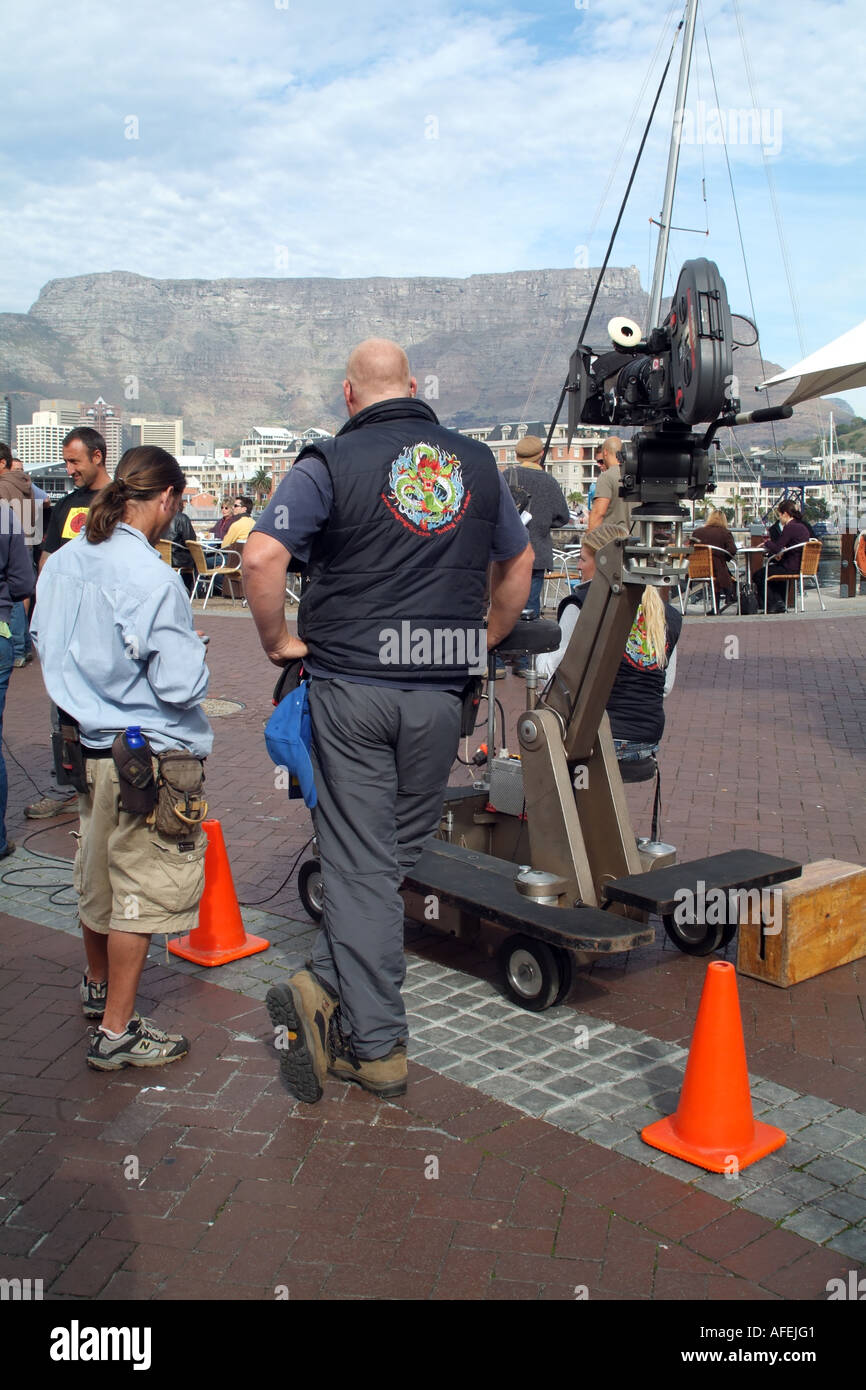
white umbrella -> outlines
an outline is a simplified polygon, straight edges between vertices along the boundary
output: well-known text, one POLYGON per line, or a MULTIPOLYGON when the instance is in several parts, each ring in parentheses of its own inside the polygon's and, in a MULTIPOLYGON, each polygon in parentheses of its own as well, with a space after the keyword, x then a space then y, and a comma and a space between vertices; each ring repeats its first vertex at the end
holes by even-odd
POLYGON ((762 384, 758 389, 776 385, 799 378, 797 386, 785 400, 786 405, 866 386, 866 320, 791 368, 778 374, 762 384))

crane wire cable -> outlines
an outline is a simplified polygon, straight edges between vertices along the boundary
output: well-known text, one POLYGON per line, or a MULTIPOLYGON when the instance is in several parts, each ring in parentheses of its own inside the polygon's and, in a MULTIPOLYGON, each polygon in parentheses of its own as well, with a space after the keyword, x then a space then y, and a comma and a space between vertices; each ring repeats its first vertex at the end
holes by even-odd
MULTIPOLYGON (((644 130, 627 185, 590 301, 580 332, 577 348, 582 346, 600 290, 615 241, 625 210, 667 77, 673 57, 679 33, 685 22, 681 20, 671 46, 668 56, 644 130)), ((555 428, 567 392, 569 377, 567 373, 549 429, 541 461, 542 467, 549 451, 555 428)))
MULTIPOLYGON (((673 0, 669 7, 660 30, 655 49, 650 59, 640 88, 637 94, 628 123, 617 151, 582 245, 588 249, 619 167, 653 72, 662 50, 669 23, 673 15, 680 7, 680 0, 673 0)), ((545 347, 537 367, 522 410, 519 423, 524 424, 528 422, 530 409, 542 374, 554 349, 555 339, 559 336, 569 312, 566 293, 567 287, 563 285, 559 312, 550 329, 545 347)), ((679 34, 679 27, 674 42, 679 34)))

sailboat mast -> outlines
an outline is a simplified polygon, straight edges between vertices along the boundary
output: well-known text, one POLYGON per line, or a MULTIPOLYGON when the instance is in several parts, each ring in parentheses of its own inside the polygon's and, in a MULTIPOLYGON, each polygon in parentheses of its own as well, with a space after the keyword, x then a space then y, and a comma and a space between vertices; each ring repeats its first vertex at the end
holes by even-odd
POLYGON ((656 257, 648 310, 647 333, 658 324, 667 256, 679 155, 681 130, 684 116, 698 5, 698 0, 687 0, 685 28, 667 170, 656 257))

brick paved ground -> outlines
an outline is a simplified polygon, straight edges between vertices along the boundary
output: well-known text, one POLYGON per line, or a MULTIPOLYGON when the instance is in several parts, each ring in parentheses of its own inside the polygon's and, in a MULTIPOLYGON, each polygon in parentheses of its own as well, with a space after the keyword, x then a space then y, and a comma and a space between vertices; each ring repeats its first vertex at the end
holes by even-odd
MULTIPOLYGON (((645 1145, 604 1131, 599 1113, 591 1138, 567 1128, 568 1078, 636 1128, 681 1072, 706 964, 658 943, 580 972, 568 1005, 534 1021, 499 1000, 488 985, 491 965, 462 944, 412 931, 413 1064, 406 1101, 389 1106, 333 1083, 318 1107, 299 1106, 280 1087, 262 995, 303 953, 309 934, 292 882, 266 905, 274 948, 228 976, 152 956, 143 981, 142 1000, 164 1025, 181 1027, 194 1045, 188 1058, 163 1072, 100 1076, 83 1066, 84 1027, 76 994, 81 955, 68 918, 13 872, 2 918, 0 1152, 0 1277, 43 1278, 49 1299, 270 1298, 282 1284, 293 1298, 571 1299, 585 1286, 590 1299, 825 1299, 827 1281, 860 1267, 866 1197, 866 1136, 863 1129, 863 961, 784 992, 742 977, 739 983, 757 1109, 780 1105, 791 1142, 743 1176, 771 1173, 751 1211, 748 1182, 729 1197, 724 1182, 665 1158, 649 1168, 645 1145), (574 1062, 562 1049, 559 1030, 589 1020, 596 1050, 574 1062), (674 1079, 649 1089, 647 1057, 674 1066, 674 1079), (545 1120, 530 1112, 533 1096, 546 1097, 545 1120), (610 1097, 631 1086, 616 1110, 610 1097)), ((663 752, 664 832, 685 859, 740 843, 811 859, 829 855, 864 863, 864 628, 855 616, 687 622, 663 752)), ((201 624, 212 634, 212 695, 246 702, 245 712, 217 720, 207 791, 224 828, 240 898, 261 901, 277 888, 309 831, 307 814, 276 791, 260 734, 274 674, 259 654, 248 615, 209 615, 201 624)), ((37 666, 14 673, 4 732, 11 753, 44 786, 47 712, 37 666)), ((32 828, 20 813, 35 792, 9 757, 9 833, 18 840, 32 828)), ((69 854, 68 829, 63 824, 30 841, 31 848, 69 854)), ((641 832, 648 818, 645 787, 627 791, 641 832)), ((512 718, 520 703, 516 680, 497 683, 512 718)), ((3 870, 31 861, 18 854, 3 870)))

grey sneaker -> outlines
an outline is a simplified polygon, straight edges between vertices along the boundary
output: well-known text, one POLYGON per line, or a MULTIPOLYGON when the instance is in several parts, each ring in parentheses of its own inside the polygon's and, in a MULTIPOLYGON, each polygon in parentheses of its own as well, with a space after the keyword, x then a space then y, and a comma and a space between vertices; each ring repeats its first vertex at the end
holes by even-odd
POLYGON ((117 1040, 111 1039, 99 1028, 92 1030, 92 1037, 86 1060, 91 1068, 106 1071, 121 1069, 127 1066, 140 1067, 158 1067, 166 1065, 185 1056, 189 1050, 189 1041, 181 1035, 166 1033, 151 1020, 143 1018, 136 1014, 129 1024, 126 1033, 117 1040))
POLYGON ((86 1018, 94 1019, 103 1017, 107 999, 108 981, 98 982, 89 981, 85 973, 80 984, 80 996, 84 1014, 86 1018))
POLYGON ((50 818, 60 815, 77 803, 78 799, 78 793, 73 791, 68 797, 51 797, 47 796, 37 802, 27 806, 24 812, 26 818, 50 818))

